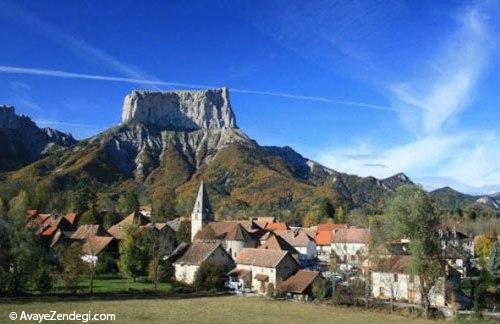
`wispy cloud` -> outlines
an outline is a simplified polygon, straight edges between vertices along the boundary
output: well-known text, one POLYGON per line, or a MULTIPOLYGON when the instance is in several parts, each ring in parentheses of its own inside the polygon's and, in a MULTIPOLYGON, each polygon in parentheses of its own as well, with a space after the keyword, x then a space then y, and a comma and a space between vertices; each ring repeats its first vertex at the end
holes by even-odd
POLYGON ((389 88, 393 95, 396 106, 406 108, 405 112, 402 117, 411 123, 413 130, 420 134, 440 131, 444 124, 467 107, 474 95, 474 91, 485 69, 492 47, 487 24, 488 16, 480 6, 472 8, 467 8, 457 17, 458 29, 448 40, 436 56, 426 63, 432 68, 420 75, 417 79, 391 84, 389 88))
POLYGON ((112 68, 127 78, 137 79, 138 80, 143 79, 156 80, 155 77, 132 65, 125 63, 113 56, 62 30, 44 21, 31 12, 9 1, 0 1, 0 14, 12 19, 17 23, 21 22, 32 28, 36 31, 42 34, 49 39, 63 46, 78 56, 85 59, 92 59, 94 63, 103 64, 112 68))
MULTIPOLYGON (((122 82, 149 85, 157 85, 181 88, 191 88, 198 89, 215 88, 220 86, 173 82, 169 82, 158 80, 150 80, 98 75, 78 73, 56 70, 7 66, 0 65, 0 73, 21 74, 78 79, 83 79, 105 81, 122 82)), ((323 97, 302 95, 278 92, 274 92, 235 88, 230 88, 231 92, 245 94, 270 96, 291 99, 310 101, 320 102, 333 105, 349 106, 354 107, 372 109, 381 111, 398 112, 398 110, 392 107, 383 106, 349 100, 337 100, 323 97)))
POLYGON ((371 175, 383 178, 398 172, 406 172, 429 189, 434 189, 438 186, 451 185, 457 189, 472 193, 490 190, 500 189, 500 135, 499 130, 475 130, 449 127, 452 121, 459 122, 460 113, 470 106, 482 76, 488 69, 495 45, 489 29, 488 9, 480 4, 474 7, 463 8, 455 18, 456 28, 441 45, 433 57, 422 59, 421 69, 406 80, 390 83, 389 90, 395 107, 399 108, 402 122, 414 137, 405 143, 387 146, 367 141, 363 143, 354 143, 348 147, 320 152, 316 160, 341 170, 366 176, 371 175))

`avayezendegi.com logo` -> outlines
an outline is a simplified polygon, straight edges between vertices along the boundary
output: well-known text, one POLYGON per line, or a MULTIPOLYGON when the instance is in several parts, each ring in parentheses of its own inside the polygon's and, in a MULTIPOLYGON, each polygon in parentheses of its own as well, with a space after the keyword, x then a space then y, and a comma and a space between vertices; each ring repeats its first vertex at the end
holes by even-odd
POLYGON ((90 311, 87 313, 77 313, 75 310, 71 313, 60 313, 56 311, 50 311, 46 313, 31 313, 24 311, 19 312, 11 312, 9 315, 9 319, 13 321, 28 321, 41 323, 45 321, 72 321, 85 323, 95 321, 116 321, 116 314, 107 314, 93 313, 90 311))

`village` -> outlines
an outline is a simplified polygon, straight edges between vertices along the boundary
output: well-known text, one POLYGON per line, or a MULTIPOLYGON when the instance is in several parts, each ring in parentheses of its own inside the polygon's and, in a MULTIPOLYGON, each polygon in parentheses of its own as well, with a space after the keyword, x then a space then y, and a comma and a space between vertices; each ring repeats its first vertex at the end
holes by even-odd
MULTIPOLYGON (((152 220, 150 207, 143 206, 106 230, 102 226, 91 224, 78 226, 78 215, 70 212, 63 216, 39 213, 35 210, 27 210, 28 225, 36 228, 36 233, 53 253, 52 257, 57 258, 56 250, 69 246, 75 242, 81 244, 81 259, 94 267, 102 259, 111 260, 117 266, 124 249, 128 229, 135 226, 139 233, 153 232, 157 240, 153 242, 159 261, 171 264, 173 280, 179 284, 190 286, 196 285, 196 280, 213 280, 200 272, 219 271, 220 285, 204 286, 205 290, 218 288, 242 296, 262 295, 306 302, 334 298, 355 304, 359 301, 366 304, 370 303, 385 307, 419 308, 423 301, 420 277, 410 271, 411 257, 408 239, 375 245, 371 229, 342 224, 328 223, 307 227, 291 227, 273 217, 254 217, 244 220, 229 220, 215 221, 208 194, 203 181, 201 181, 190 219, 179 218, 159 224, 152 220), (190 222, 190 242, 179 242, 176 234, 190 222)), ((442 275, 428 291, 429 306, 446 313, 471 310, 472 300, 462 289, 462 281, 473 282, 477 279, 480 267, 475 258, 475 239, 451 228, 439 229, 439 244, 446 265, 442 275)))

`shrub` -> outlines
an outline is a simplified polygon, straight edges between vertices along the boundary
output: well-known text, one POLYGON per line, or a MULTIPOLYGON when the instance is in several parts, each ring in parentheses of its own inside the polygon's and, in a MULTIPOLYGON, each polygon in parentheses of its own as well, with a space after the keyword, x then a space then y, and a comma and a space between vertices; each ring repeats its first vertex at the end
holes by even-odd
POLYGON ((314 282, 312 288, 312 292, 313 296, 319 300, 319 301, 323 301, 325 299, 327 291, 326 288, 325 280, 318 280, 314 282))
POLYGON ((275 290, 274 285, 273 283, 269 283, 267 287, 266 295, 271 298, 273 298, 275 294, 275 290))
POLYGON ((196 273, 194 283, 193 285, 195 290, 200 291, 219 291, 223 289, 224 279, 226 270, 223 264, 205 261, 201 264, 196 273))
POLYGON ((38 272, 36 277, 36 281, 35 282, 36 288, 39 292, 44 293, 48 292, 52 289, 53 285, 52 278, 50 275, 49 271, 46 267, 42 267, 38 272))

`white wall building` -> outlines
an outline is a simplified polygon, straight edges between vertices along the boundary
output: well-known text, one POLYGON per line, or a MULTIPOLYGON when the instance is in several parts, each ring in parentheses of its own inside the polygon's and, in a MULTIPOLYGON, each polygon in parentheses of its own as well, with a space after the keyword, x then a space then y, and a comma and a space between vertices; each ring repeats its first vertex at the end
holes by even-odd
POLYGON ((196 273, 202 263, 206 261, 208 262, 217 263, 224 265, 228 271, 234 268, 234 263, 231 257, 222 247, 219 243, 211 243, 195 242, 190 245, 181 257, 174 262, 175 276, 176 280, 188 284, 192 284, 194 281, 196 273))

